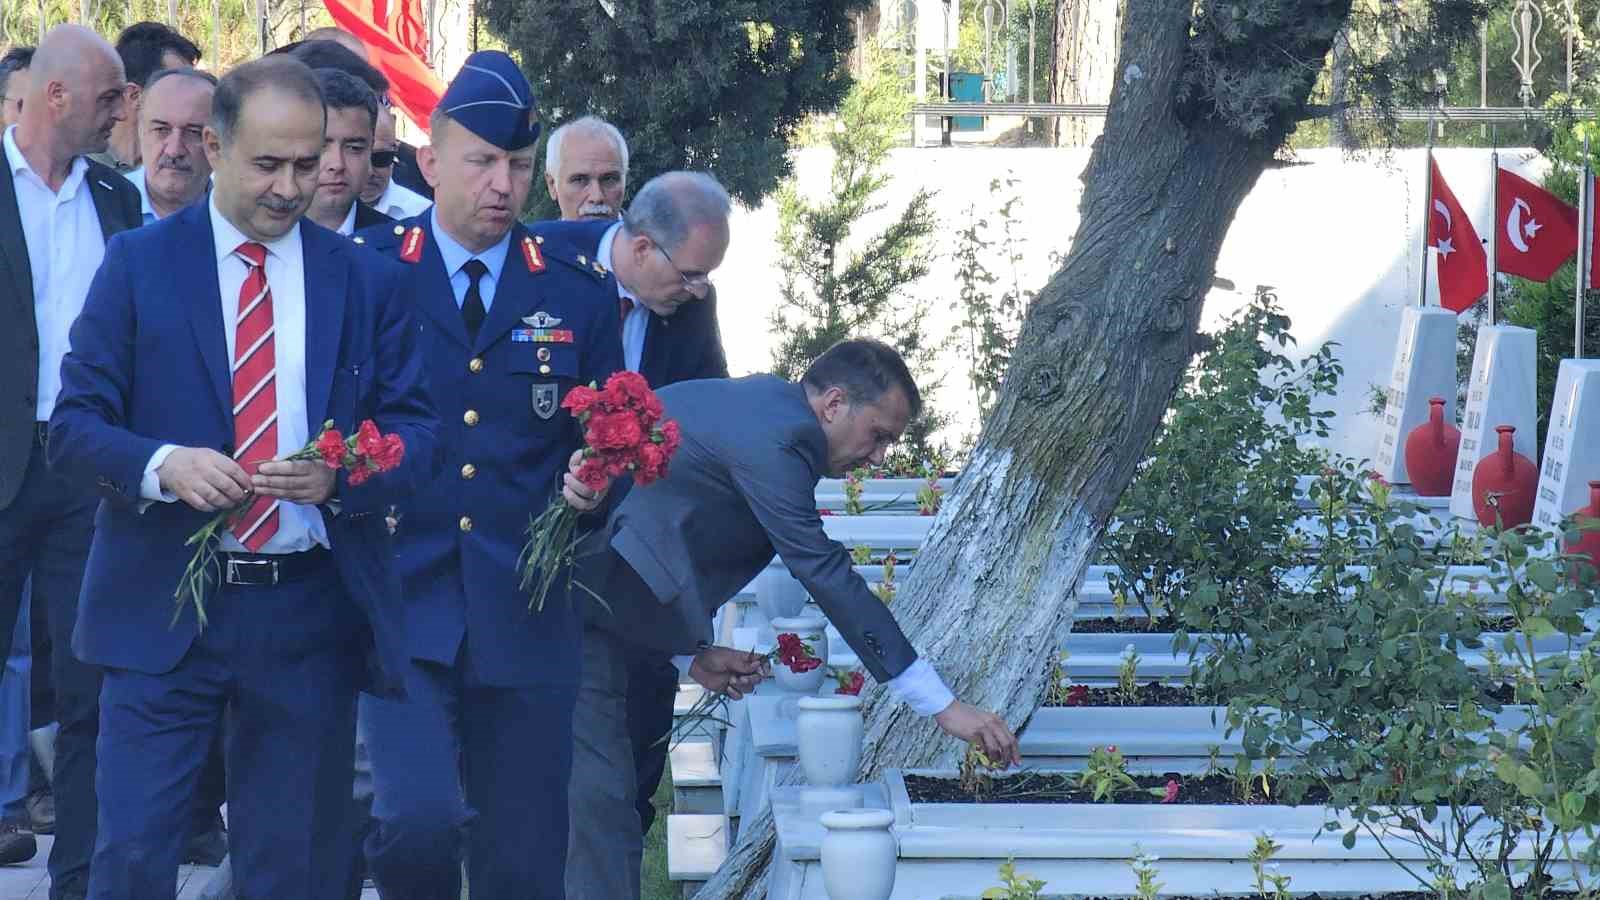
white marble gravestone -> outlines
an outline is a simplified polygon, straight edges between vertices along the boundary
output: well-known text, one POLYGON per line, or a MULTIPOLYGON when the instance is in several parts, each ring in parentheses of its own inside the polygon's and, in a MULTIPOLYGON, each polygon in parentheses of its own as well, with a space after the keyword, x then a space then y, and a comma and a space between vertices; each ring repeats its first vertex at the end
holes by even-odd
POLYGON ((1379 441, 1375 458, 1377 471, 1386 480, 1395 484, 1409 483, 1404 456, 1404 444, 1411 431, 1429 419, 1429 397, 1438 396, 1445 399, 1445 422, 1454 424, 1457 393, 1456 374, 1456 350, 1457 314, 1441 307, 1410 306, 1403 309, 1390 384, 1387 390, 1379 441))
POLYGON ((1567 360, 1561 362, 1550 414, 1533 521, 1534 526, 1549 530, 1557 529, 1562 518, 1587 505, 1589 500, 1588 481, 1600 479, 1600 360, 1567 360))
POLYGON ((1515 426, 1514 449, 1531 460, 1536 458, 1536 336, 1533 330, 1516 326, 1490 325, 1479 329, 1470 378, 1450 505, 1452 515, 1470 519, 1475 518, 1471 490, 1473 472, 1480 460, 1496 450, 1498 439, 1495 429, 1501 425, 1515 426))

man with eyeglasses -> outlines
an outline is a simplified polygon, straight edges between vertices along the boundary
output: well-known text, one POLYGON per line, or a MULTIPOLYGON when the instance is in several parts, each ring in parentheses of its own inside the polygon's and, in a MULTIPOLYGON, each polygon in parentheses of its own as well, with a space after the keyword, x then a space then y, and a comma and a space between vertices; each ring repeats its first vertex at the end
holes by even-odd
MULTIPOLYGON (((667 653, 640 648, 628 642, 629 622, 617 622, 600 603, 586 606, 583 674, 575 716, 566 891, 568 897, 638 898, 642 842, 655 813, 649 801, 663 770, 679 673, 667 653)), ((586 249, 616 277, 625 365, 657 388, 677 382, 728 376, 709 274, 722 263, 729 243, 731 202, 725 190, 709 174, 671 171, 647 182, 634 197, 621 221, 566 221, 536 225, 534 230, 586 249)))
POLYGON ((402 185, 394 179, 400 146, 396 136, 396 124, 393 112, 388 104, 380 104, 372 154, 371 172, 361 195, 361 201, 386 215, 398 220, 420 215, 432 205, 432 201, 402 185))
POLYGON ((211 166, 203 151, 202 134, 209 118, 217 79, 209 73, 190 68, 159 70, 144 87, 138 118, 138 136, 141 156, 147 164, 126 176, 140 192, 143 222, 148 224, 172 214, 196 201, 205 193, 211 176, 211 166))

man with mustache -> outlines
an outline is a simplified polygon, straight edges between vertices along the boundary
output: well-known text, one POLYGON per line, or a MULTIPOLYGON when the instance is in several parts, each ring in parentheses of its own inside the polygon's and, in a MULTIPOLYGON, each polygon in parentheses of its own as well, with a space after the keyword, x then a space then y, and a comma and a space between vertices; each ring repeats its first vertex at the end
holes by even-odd
POLYGON ((50 464, 65 477, 104 488, 72 648, 79 658, 104 668, 99 824, 89 896, 108 900, 172 898, 198 781, 214 739, 225 733, 230 812, 239 823, 230 848, 239 897, 316 899, 342 896, 348 865, 355 708, 358 689, 398 692, 400 592, 383 512, 433 476, 435 417, 425 385, 407 273, 303 218, 316 186, 325 115, 317 77, 299 61, 279 56, 239 65, 219 81, 203 140, 215 181, 208 199, 110 242, 61 367, 64 388, 50 425, 50 464), (397 467, 362 481, 315 460, 289 461, 326 423, 348 435, 367 419, 405 445, 397 467), (200 627, 194 602, 173 611, 174 591, 194 550, 184 541, 221 510, 233 513, 217 531, 215 576, 201 590, 209 623, 200 627))
MULTIPOLYGON (((567 892, 570 897, 626 897, 638 894, 643 838, 656 816, 651 800, 664 770, 679 675, 668 654, 628 644, 626 623, 620 628, 598 604, 587 607, 584 675, 575 722, 567 892), (627 744, 614 740, 617 728, 626 728, 627 744), (633 784, 620 784, 632 773, 633 784)), ((626 367, 642 374, 652 387, 728 375, 709 274, 722 263, 729 240, 730 198, 717 181, 702 173, 674 172, 655 177, 640 189, 622 220, 542 223, 537 230, 586 249, 615 274, 626 367)), ((589 173, 587 192, 562 205, 580 212, 580 203, 609 204, 620 200, 621 188, 612 197, 598 192, 608 166, 582 165, 589 173)), ((560 170, 570 175, 568 150, 576 144, 570 137, 559 155, 560 170)), ((556 183, 576 185, 576 180, 564 177, 556 183)))
POLYGON ((123 172, 128 172, 138 167, 143 160, 137 120, 144 87, 155 73, 165 69, 196 66, 202 54, 197 45, 169 26, 159 22, 145 21, 128 26, 119 35, 116 42, 116 50, 123 63, 127 80, 125 95, 130 114, 113 132, 107 150, 98 160, 123 172))
POLYGON ((560 126, 552 133, 546 147, 545 185, 550 196, 559 206, 562 220, 613 221, 621 215, 628 171, 628 149, 622 135, 613 125, 596 116, 585 116, 560 126))
POLYGON ((59 731, 55 744, 54 793, 57 810, 56 835, 50 861, 52 900, 83 897, 95 838, 99 669, 80 661, 70 650, 85 565, 94 528, 94 481, 52 471, 47 464, 49 421, 62 388, 60 365, 69 348, 69 332, 82 307, 110 236, 141 224, 138 192, 110 169, 85 157, 105 149, 113 128, 124 117, 126 79, 120 59, 108 43, 83 26, 60 25, 48 32, 33 56, 20 122, 4 132, 5 172, 0 177, 0 320, 0 358, 9 401, 0 405, 0 633, 12 635, 25 581, 46 611, 53 649, 51 660, 59 731))
POLYGON ((338 69, 324 68, 315 70, 322 89, 327 121, 316 192, 307 215, 316 223, 344 235, 352 235, 358 230, 393 220, 359 201, 359 192, 370 176, 372 148, 379 105, 373 91, 358 78, 338 69))
POLYGON ((444 900, 461 896, 463 856, 473 898, 564 898, 572 718, 581 668, 582 596, 556 589, 540 611, 531 611, 517 564, 531 513, 546 508, 557 491, 577 510, 593 509, 600 498, 569 475, 580 460, 577 421, 559 406, 571 388, 604 380, 621 365, 615 292, 604 269, 586 253, 532 233, 515 221, 533 184, 537 131, 531 85, 510 57, 496 50, 471 54, 432 115, 430 146, 419 149, 419 164, 435 189, 436 206, 421 216, 358 234, 374 251, 406 262, 416 286, 424 363, 442 399, 441 478, 405 508, 394 538, 394 553, 407 588, 407 641, 410 658, 404 703, 363 697, 360 722, 372 763, 376 828, 366 843, 370 871, 384 900, 444 900))
POLYGON ((141 193, 143 221, 147 224, 166 217, 191 204, 205 193, 211 174, 211 167, 205 156, 202 139, 203 131, 210 114, 217 79, 209 73, 190 68, 177 68, 158 71, 145 86, 138 116, 140 150, 146 166, 126 176, 141 193))

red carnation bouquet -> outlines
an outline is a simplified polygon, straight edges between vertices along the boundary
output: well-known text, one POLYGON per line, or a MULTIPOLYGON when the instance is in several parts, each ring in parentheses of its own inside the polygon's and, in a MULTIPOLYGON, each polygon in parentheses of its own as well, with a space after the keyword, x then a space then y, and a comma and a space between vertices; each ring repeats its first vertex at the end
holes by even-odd
MULTIPOLYGON (((325 421, 317 436, 302 449, 286 457, 286 461, 320 461, 329 468, 346 470, 349 485, 358 486, 376 474, 394 469, 403 461, 405 451, 404 442, 397 434, 381 434, 373 420, 363 420, 355 434, 347 437, 334 427, 332 419, 325 421)), ((185 546, 197 546, 175 593, 174 626, 188 601, 194 603, 199 627, 204 628, 208 621, 203 600, 206 589, 220 571, 218 549, 222 535, 231 530, 237 517, 250 506, 253 498, 247 498, 245 502, 236 507, 218 512, 201 528, 188 537, 185 546)))
MULTIPOLYGON (((604 490, 611 480, 631 472, 636 485, 644 486, 666 475, 669 462, 679 445, 680 433, 676 422, 663 419, 663 406, 644 378, 631 370, 614 373, 600 390, 592 386, 573 388, 560 404, 577 418, 583 429, 583 460, 575 477, 594 491, 604 490)), ((531 593, 530 609, 540 610, 559 573, 565 568, 569 586, 577 584, 571 577, 572 554, 581 537, 577 532, 579 513, 558 495, 546 510, 529 524, 530 538, 519 557, 523 588, 531 593)))

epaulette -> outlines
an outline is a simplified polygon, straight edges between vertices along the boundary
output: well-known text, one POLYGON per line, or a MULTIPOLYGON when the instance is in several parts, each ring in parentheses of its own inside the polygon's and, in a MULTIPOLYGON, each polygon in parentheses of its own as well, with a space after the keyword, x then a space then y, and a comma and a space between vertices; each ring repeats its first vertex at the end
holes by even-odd
POLYGON ((394 226, 395 235, 402 238, 399 253, 399 258, 402 262, 413 263, 420 261, 425 243, 425 231, 421 225, 414 225, 408 229, 398 224, 394 226))
POLYGON ((523 238, 523 249, 531 272, 542 271, 544 262, 553 260, 580 271, 596 281, 602 281, 609 274, 607 269, 596 260, 577 251, 569 245, 553 240, 546 240, 545 236, 529 230, 523 238))

